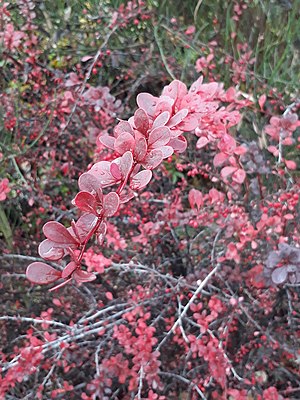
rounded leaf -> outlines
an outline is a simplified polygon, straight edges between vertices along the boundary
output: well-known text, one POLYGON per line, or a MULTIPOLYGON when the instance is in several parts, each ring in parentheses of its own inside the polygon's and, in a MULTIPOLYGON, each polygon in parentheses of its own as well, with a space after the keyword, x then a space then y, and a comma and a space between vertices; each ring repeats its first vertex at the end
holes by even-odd
POLYGON ((151 131, 149 135, 148 144, 152 148, 158 148, 168 143, 170 139, 170 131, 168 127, 158 127, 151 131))
POLYGON ((144 134, 146 134, 146 133, 149 128, 149 120, 147 115, 145 111, 141 108, 139 108, 134 114, 134 124, 137 130, 144 134))
POLYGON ((137 103, 139 107, 146 111, 147 114, 151 116, 154 116, 155 112, 155 109, 158 102, 158 99, 150 94, 148 93, 139 93, 137 97, 137 103))
POLYGON ((83 211, 97 215, 99 206, 97 201, 95 197, 90 193, 89 192, 81 191, 76 196, 73 201, 73 204, 77 206, 81 211, 83 211))
POLYGON ((144 159, 142 163, 143 167, 146 169, 153 169, 157 167, 163 160, 163 155, 162 151, 158 149, 153 149, 155 150, 151 150, 144 159))
POLYGON ((111 192, 104 196, 103 204, 104 214, 105 217, 110 217, 114 215, 117 211, 119 207, 120 202, 118 194, 115 192, 111 192))
POLYGON ((33 283, 38 284, 48 284, 56 281, 61 278, 61 272, 46 264, 42 262, 34 262, 27 267, 26 274, 27 278, 33 283))
POLYGON ((65 279, 71 276, 71 275, 78 267, 78 266, 75 262, 72 262, 68 263, 62 272, 62 278, 65 279))
POLYGON ((114 149, 121 155, 128 151, 133 151, 133 150, 135 146, 135 140, 133 136, 129 133, 125 133, 127 132, 120 134, 116 140, 115 143, 114 149))
POLYGON ((43 230, 44 234, 47 238, 48 239, 56 243, 64 245, 72 245, 77 244, 77 240, 73 237, 63 225, 58 222, 54 221, 49 221, 43 226, 43 230))
POLYGON ((90 173, 84 173, 79 177, 78 182, 78 184, 81 191, 93 192, 91 191, 98 193, 100 189, 101 191, 101 183, 99 179, 94 175, 93 175, 90 173))
POLYGON ((64 250, 63 248, 55 247, 55 243, 47 239, 46 239, 40 243, 38 250, 39 255, 43 258, 47 260, 57 261, 58 260, 62 259, 64 255, 64 250))
POLYGON ((90 282, 96 279, 96 275, 90 272, 85 271, 78 269, 79 270, 75 270, 73 274, 73 277, 77 283, 81 283, 90 282))
POLYGON ((152 171, 150 170, 144 170, 139 172, 131 179, 130 185, 131 189, 135 190, 139 190, 143 188, 148 184, 151 179, 152 175, 152 171))
POLYGON ((283 267, 276 268, 272 273, 271 277, 273 282, 278 285, 279 284, 281 284, 285 282, 287 278, 288 272, 287 273, 287 269, 284 265, 283 267))

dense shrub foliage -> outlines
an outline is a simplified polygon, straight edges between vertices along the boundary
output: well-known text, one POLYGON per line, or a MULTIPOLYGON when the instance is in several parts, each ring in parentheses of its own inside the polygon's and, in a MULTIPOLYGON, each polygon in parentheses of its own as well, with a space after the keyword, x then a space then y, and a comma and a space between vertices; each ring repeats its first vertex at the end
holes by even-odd
POLYGON ((1 282, 2 303, 0 307, 1 347, 0 399, 131 399, 142 400, 193 399, 268 400, 295 399, 300 396, 299 363, 300 249, 299 106, 299 2, 279 2, 271 7, 265 2, 187 2, 177 7, 167 2, 144 1, 59 2, 16 0, 0 3, 1 94, 0 208, 1 282), (282 31, 272 27, 277 20, 287 22, 282 31))

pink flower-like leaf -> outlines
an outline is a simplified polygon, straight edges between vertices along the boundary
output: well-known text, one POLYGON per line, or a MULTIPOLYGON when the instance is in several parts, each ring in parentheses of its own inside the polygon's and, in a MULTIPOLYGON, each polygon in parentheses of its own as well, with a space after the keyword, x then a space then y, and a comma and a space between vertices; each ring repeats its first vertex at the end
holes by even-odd
POLYGON ((78 265, 74 262, 72 261, 68 263, 62 272, 61 278, 65 279, 69 278, 72 274, 78 267, 78 265))
POLYGON ((139 190, 143 188, 148 184, 151 179, 152 175, 152 171, 150 170, 145 170, 138 172, 132 179, 130 185, 131 189, 135 190, 139 190))
POLYGON ((170 138, 170 131, 168 127, 158 127, 151 131, 149 135, 148 144, 152 148, 158 148, 161 146, 165 145, 169 142, 170 138))
POLYGON ((104 214, 105 217, 110 217, 114 215, 117 211, 119 207, 120 201, 118 194, 115 192, 111 192, 104 196, 103 204, 104 214))
POLYGON ((46 264, 42 262, 34 262, 27 267, 26 274, 27 278, 33 283, 42 285, 43 284, 47 284, 52 283, 56 281, 61 278, 61 272, 46 264))
POLYGON ((143 167, 146 169, 153 169, 157 167, 163 160, 163 155, 162 151, 158 149, 154 149, 149 152, 142 162, 143 167))
POLYGON ((148 115, 153 116, 154 116, 157 103, 158 103, 158 99, 150 94, 148 93, 139 93, 137 97, 137 103, 139 107, 146 111, 148 115))
POLYGON ((147 115, 145 111, 141 108, 139 108, 134 114, 134 124, 137 130, 144 134, 146 134, 146 133, 149 128, 149 120, 147 115))
POLYGON ((73 201, 73 204, 77 206, 81 211, 83 211, 97 215, 98 215, 98 210, 99 206, 97 201, 95 197, 90 193, 85 191, 80 191, 76 196, 73 201))
POLYGON ((39 255, 46 260, 56 261, 61 259, 63 258, 65 253, 64 248, 58 247, 56 247, 56 243, 48 239, 46 239, 40 243, 38 250, 39 255))
POLYGON ((133 150, 135 146, 135 140, 133 136, 129 133, 125 133, 127 132, 120 134, 116 140, 115 143, 114 149, 121 155, 128 151, 133 151, 133 150))
POLYGON ((54 242, 55 243, 63 245, 64 248, 68 245, 73 245, 78 243, 77 241, 69 232, 63 225, 58 222, 54 221, 48 221, 43 227, 43 231, 46 238, 54 242))
POLYGON ((90 272, 85 271, 78 269, 79 270, 75 270, 73 274, 73 278, 74 278, 76 282, 80 284, 81 283, 90 282, 96 279, 96 275, 90 272))

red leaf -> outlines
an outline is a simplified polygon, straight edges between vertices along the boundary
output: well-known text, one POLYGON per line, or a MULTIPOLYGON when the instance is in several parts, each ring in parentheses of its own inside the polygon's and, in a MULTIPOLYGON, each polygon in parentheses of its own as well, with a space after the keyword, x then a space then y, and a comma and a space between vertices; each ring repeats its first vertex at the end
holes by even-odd
POLYGON ((105 217, 110 217, 114 215, 117 211, 119 207, 120 202, 118 194, 115 192, 111 192, 104 196, 103 204, 104 214, 105 217))
POLYGON ((102 187, 107 187, 115 184, 116 182, 115 178, 112 175, 110 171, 111 162, 107 161, 100 161, 93 165, 90 171, 88 172, 95 176, 100 182, 102 187))
POLYGON ((62 272, 62 278, 65 279, 66 279, 71 276, 71 275, 78 267, 78 266, 75 262, 71 262, 69 263, 68 263, 62 272))
POLYGON ((72 245, 77 244, 77 240, 73 237, 63 225, 55 221, 48 221, 43 227, 43 231, 47 239, 48 239, 56 243, 66 245, 72 245))
POLYGON ((64 255, 64 250, 63 248, 59 248, 55 246, 56 244, 50 240, 46 239, 40 243, 38 250, 39 255, 43 258, 47 260, 57 261, 58 260, 62 259, 64 255))
POLYGON ((135 140, 133 136, 129 133, 123 133, 119 135, 115 142, 115 144, 114 149, 121 155, 125 153, 127 151, 133 151, 133 150, 135 146, 135 140))
POLYGON ((149 170, 145 170, 138 172, 132 179, 130 185, 130 187, 134 190, 139 190, 143 188, 148 184, 151 179, 152 175, 152 172, 149 170))
POLYGON ((81 244, 85 239, 89 233, 97 223, 97 217, 93 214, 87 213, 80 216, 75 225, 79 236, 80 238, 81 244))
POLYGON ((98 207, 99 207, 98 203, 96 199, 91 193, 83 191, 80 191, 76 196, 73 201, 74 206, 75 205, 82 211, 88 212, 93 214, 98 215, 98 207))
POLYGON ((42 262, 34 262, 27 267, 26 274, 27 278, 33 283, 38 284, 48 284, 56 281, 61 278, 61 272, 46 264, 42 262))
POLYGON ((79 269, 74 271, 73 276, 77 283, 81 283, 88 282, 92 281, 96 279, 96 275, 90 272, 84 271, 79 269))
POLYGON ((158 100, 157 98, 148 93, 139 93, 137 97, 137 103, 139 107, 146 111, 148 115, 153 116, 154 116, 155 112, 155 110, 158 100))
POLYGON ((93 192, 93 191, 97 193, 98 194, 101 189, 101 183, 99 179, 96 176, 89 173, 83 173, 79 178, 78 183, 79 189, 82 191, 93 192))
POLYGON ((146 113, 143 109, 139 108, 134 114, 134 123, 137 130, 144 134, 146 134, 146 133, 149 128, 149 122, 148 117, 146 113))

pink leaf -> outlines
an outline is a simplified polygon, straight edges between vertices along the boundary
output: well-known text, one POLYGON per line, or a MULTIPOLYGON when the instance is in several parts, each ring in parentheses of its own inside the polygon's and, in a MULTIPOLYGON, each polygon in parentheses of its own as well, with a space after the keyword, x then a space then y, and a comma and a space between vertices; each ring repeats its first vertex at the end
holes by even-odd
POLYGON ((120 202, 118 194, 115 192, 111 192, 104 196, 103 204, 104 214, 105 217, 110 217, 114 215, 117 211, 119 207, 120 202))
POLYGON ((161 146, 165 145, 169 142, 170 138, 170 131, 168 127, 158 127, 151 131, 149 137, 148 141, 148 145, 152 148, 157 148, 161 146))
POLYGON ((56 281, 61 278, 61 272, 46 264, 42 262, 34 262, 27 267, 26 274, 27 278, 33 283, 38 284, 48 284, 56 281))
POLYGON ((284 162, 287 168, 292 170, 296 170, 297 169, 297 165, 296 162, 295 162, 291 160, 284 160, 284 162))
POLYGON ((143 109, 139 108, 141 109, 136 110, 136 111, 134 114, 134 123, 137 130, 144 134, 146 134, 146 133, 149 128, 149 122, 148 117, 146 113, 143 109))
POLYGON ((200 89, 202 85, 203 80, 203 76, 202 76, 198 78, 198 80, 193 83, 190 88, 189 91, 190 94, 196 94, 200 89))
POLYGON ((88 212, 97 215, 98 213, 98 203, 95 197, 90 193, 89 192, 81 191, 76 196, 73 201, 74 206, 75 205, 82 211, 88 212))
POLYGON ((139 190, 143 188, 148 184, 151 179, 152 175, 152 171, 148 170, 144 170, 139 172, 132 178, 130 185, 130 187, 134 190, 139 190))
POLYGON ((196 148, 199 149, 200 149, 206 146, 209 142, 208 138, 204 136, 203 136, 199 138, 196 144, 196 148))
POLYGON ((244 170, 242 169, 238 169, 232 176, 232 180, 237 183, 240 184, 242 184, 244 181, 246 177, 246 174, 244 170))
POLYGON ((86 62, 94 58, 94 56, 90 56, 89 55, 85 56, 81 58, 81 62, 86 62))
POLYGON ((114 129, 114 133, 117 138, 120 134, 127 132, 125 133, 129 133, 133 134, 133 131, 131 126, 129 122, 125 121, 121 121, 114 129))
POLYGON ((38 250, 39 255, 46 260, 56 261, 62 259, 65 253, 63 248, 55 247, 56 243, 50 240, 46 239, 40 243, 38 250))
POLYGON ((46 238, 56 243, 66 245, 72 245, 77 244, 77 240, 73 237, 63 225, 57 222, 53 221, 48 221, 43 227, 43 231, 46 238))
POLYGON ((163 155, 162 151, 158 149, 153 149, 155 150, 151 150, 144 159, 142 163, 143 167, 146 169, 153 169, 157 167, 163 160, 163 155))
POLYGON ((67 279, 78 267, 78 266, 75 262, 72 262, 68 263, 62 272, 62 275, 61 275, 63 279, 67 279))
POLYGON ((165 159, 171 156, 174 152, 174 150, 172 146, 162 146, 160 149, 163 154, 163 158, 165 159))
POLYGON ((135 146, 135 140, 133 136, 129 133, 123 133, 119 135, 115 142, 114 149, 121 155, 122 155, 127 151, 133 151, 133 150, 135 146))
POLYGON ((115 178, 111 175, 110 169, 111 163, 108 161, 100 161, 93 165, 89 172, 90 173, 95 176, 100 182, 102 187, 107 187, 112 185, 116 183, 116 182, 115 178))
POLYGON ((120 195, 120 203, 122 203, 122 204, 127 202, 133 198, 135 197, 135 195, 134 191, 130 188, 125 188, 120 195))
POLYGON ((145 157, 147 153, 147 143, 145 138, 140 138, 136 141, 136 145, 134 151, 134 155, 135 159, 137 162, 141 162, 145 157))
POLYGON ((198 126, 198 119, 194 116, 190 114, 179 124, 176 126, 180 129, 185 132, 192 131, 198 126))
POLYGON ((176 113, 169 121, 167 125, 167 126, 171 128, 177 125, 183 121, 188 114, 188 109, 182 109, 176 113))
POLYGON ((98 140, 106 147, 110 149, 114 150, 115 146, 115 141, 117 140, 113 137, 107 134, 100 136, 98 140))
POLYGON ((228 161, 228 155, 225 153, 221 152, 221 153, 216 154, 213 160, 213 165, 216 167, 221 166, 227 159, 228 161))
POLYGON ((131 152, 129 151, 125 152, 121 158, 120 157, 119 165, 122 175, 123 180, 125 180, 127 179, 129 174, 131 171, 133 164, 133 156, 131 152))
POLYGON ((73 276, 77 283, 81 283, 90 282, 96 279, 96 275, 90 272, 84 271, 79 269, 74 271, 73 276))
POLYGON ((194 189, 191 189, 189 193, 188 198, 191 208, 194 208, 196 205, 198 212, 200 208, 201 207, 202 207, 204 203, 203 202, 203 197, 202 193, 198 190, 194 189))
POLYGON ((179 137, 171 139, 169 143, 168 142, 169 147, 170 145, 174 150, 175 151, 179 153, 183 153, 186 150, 187 146, 187 142, 184 136, 179 136, 179 137))
POLYGON ((106 222, 102 221, 96 233, 97 235, 97 239, 99 244, 102 245, 107 231, 107 226, 106 222))
POLYGON ((226 166, 228 167, 224 167, 221 171, 221 174, 222 178, 226 178, 234 173, 237 169, 238 168, 234 167, 226 166))
POLYGON ((155 110, 158 100, 157 98, 148 93, 139 93, 137 97, 137 102, 138 106, 146 111, 148 115, 153 116, 154 116, 155 112, 155 110))
POLYGON ((168 111, 164 111, 164 112, 158 115, 154 121, 152 127, 152 129, 166 125, 170 117, 170 113, 168 111))
POLYGON ((111 175, 118 181, 121 180, 122 176, 119 166, 119 165, 113 162, 112 161, 110 168, 111 175))
POLYGON ((261 111, 263 111, 264 105, 266 101, 267 97, 264 93, 263 95, 260 96, 258 101, 260 108, 261 111))

